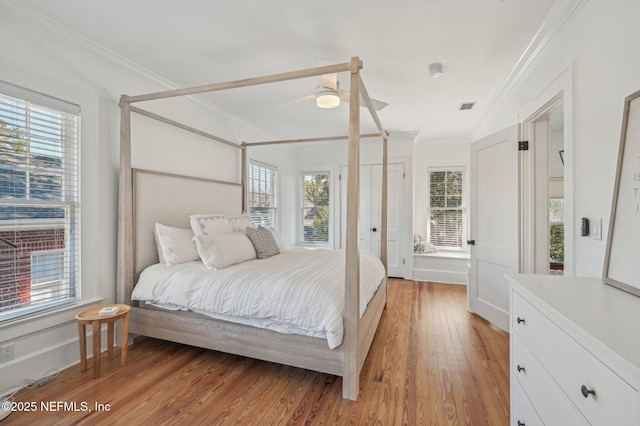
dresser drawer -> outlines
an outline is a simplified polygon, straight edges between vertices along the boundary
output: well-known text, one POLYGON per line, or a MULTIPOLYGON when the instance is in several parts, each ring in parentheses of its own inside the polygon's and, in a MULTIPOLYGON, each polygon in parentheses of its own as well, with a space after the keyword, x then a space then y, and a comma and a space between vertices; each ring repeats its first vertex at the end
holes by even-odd
POLYGON ((512 375, 515 379, 512 385, 518 384, 536 409, 537 413, 544 424, 551 425, 584 425, 589 424, 556 383, 555 383, 522 341, 517 335, 512 335, 512 348, 511 367, 512 375))
POLYGON ((548 373, 580 411, 592 424, 640 424, 638 405, 640 401, 637 390, 631 386, 527 301, 518 293, 514 291, 512 295, 512 335, 518 335, 548 373), (587 393, 585 397, 582 391, 592 391, 596 393, 587 393))
POLYGON ((512 395, 513 401, 512 400, 511 423, 512 426, 542 426, 543 424, 528 400, 518 381, 514 380, 512 384, 513 391, 512 395))

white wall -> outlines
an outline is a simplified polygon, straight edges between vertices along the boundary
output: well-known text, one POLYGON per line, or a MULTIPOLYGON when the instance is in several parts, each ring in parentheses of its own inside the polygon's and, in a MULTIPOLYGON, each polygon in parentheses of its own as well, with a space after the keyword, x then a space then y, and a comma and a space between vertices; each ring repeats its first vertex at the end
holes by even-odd
POLYGON ((565 88, 565 116, 572 125, 570 129, 565 128, 565 172, 573 174, 565 177, 567 183, 573 180, 573 210, 573 228, 565 231, 573 234, 575 245, 573 262, 575 274, 585 276, 601 276, 604 259, 621 126, 624 98, 640 88, 640 57, 636 53, 638 49, 640 4, 637 0, 589 0, 561 33, 552 42, 545 54, 525 77, 486 117, 477 135, 479 139, 517 122, 520 113, 566 71, 570 73, 570 83, 565 88), (597 241, 579 236, 579 217, 603 218, 603 241, 597 241))
MULTIPOLYGON (((18 4, 0 3, 0 39, 9 41, 0 50, 0 78, 7 82, 78 104, 81 108, 81 302, 68 308, 0 325, 0 346, 13 343, 15 347, 15 359, 0 365, 0 394, 29 378, 34 379, 55 368, 63 368, 79 361, 77 327, 74 314, 92 304, 115 302, 115 287, 119 152, 119 129, 120 115, 118 103, 121 94, 135 95, 173 88, 169 83, 62 28, 18 4)), ((142 117, 134 117, 133 124, 134 145, 132 166, 177 173, 187 171, 203 177, 240 181, 240 155, 238 150, 205 141, 142 117)), ((213 108, 204 111, 198 100, 183 100, 155 103, 152 110, 225 138, 234 140, 234 126, 251 130, 249 126, 232 117, 224 116, 220 110, 213 108)), ((256 137, 264 137, 258 130, 252 130, 256 137)))

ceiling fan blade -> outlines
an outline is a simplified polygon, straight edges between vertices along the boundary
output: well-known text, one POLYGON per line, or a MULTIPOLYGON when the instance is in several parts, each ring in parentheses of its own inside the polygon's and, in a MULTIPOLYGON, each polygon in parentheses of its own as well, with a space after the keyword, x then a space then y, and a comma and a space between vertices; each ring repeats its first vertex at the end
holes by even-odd
POLYGON ((373 105, 375 110, 378 111, 382 110, 384 108, 388 105, 388 103, 371 98, 371 101, 373 105))
POLYGON ((315 94, 311 94, 306 96, 296 98, 288 101, 276 108, 278 108, 282 109, 287 108, 315 99, 316 95, 315 94))
MULTIPOLYGON (((379 111, 386 107, 389 104, 384 102, 371 98, 371 101, 375 110, 379 111)), ((340 97, 343 102, 349 102, 350 100, 350 92, 346 91, 341 91, 340 93, 340 97)), ((360 99, 362 108, 363 107, 365 107, 364 102, 362 96, 360 99)))
POLYGON ((320 78, 320 86, 325 88, 334 90, 338 90, 338 78, 337 73, 332 73, 330 74, 321 75, 320 78))

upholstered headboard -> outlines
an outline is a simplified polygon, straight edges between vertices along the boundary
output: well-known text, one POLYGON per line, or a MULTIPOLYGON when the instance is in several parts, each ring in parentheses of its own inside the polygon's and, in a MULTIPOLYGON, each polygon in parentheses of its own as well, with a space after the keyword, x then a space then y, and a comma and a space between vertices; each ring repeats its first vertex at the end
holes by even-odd
POLYGON ((190 228, 189 215, 201 213, 219 213, 234 216, 241 214, 242 188, 240 184, 137 169, 133 169, 133 185, 134 273, 139 274, 145 267, 158 262, 158 257, 154 233, 154 228, 156 223, 175 227, 190 228))

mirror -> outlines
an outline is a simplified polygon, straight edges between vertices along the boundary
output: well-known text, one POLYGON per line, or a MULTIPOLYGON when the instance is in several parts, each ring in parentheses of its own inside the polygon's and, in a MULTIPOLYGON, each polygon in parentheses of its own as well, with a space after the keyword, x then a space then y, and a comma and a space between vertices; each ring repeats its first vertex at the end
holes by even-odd
POLYGON ((640 296, 640 241, 638 237, 640 233, 640 90, 626 98, 625 102, 616 176, 603 274, 604 282, 636 295, 640 296))

